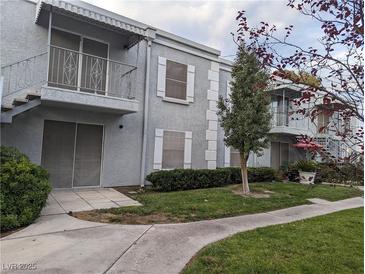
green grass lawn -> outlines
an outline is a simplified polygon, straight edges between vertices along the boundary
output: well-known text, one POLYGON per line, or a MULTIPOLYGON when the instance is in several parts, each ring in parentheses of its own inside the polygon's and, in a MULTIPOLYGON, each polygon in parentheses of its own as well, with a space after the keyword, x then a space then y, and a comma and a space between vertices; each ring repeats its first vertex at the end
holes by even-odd
POLYGON ((237 234, 231 237, 208 246, 200 251, 186 267, 182 273, 187 274, 206 274, 265 273, 306 273, 310 274, 337 273, 341 274, 352 273, 364 273, 364 251, 363 247, 364 237, 364 216, 363 207, 339 212, 323 216, 283 225, 277 225, 237 234))
POLYGON ((126 207, 90 211, 78 213, 74 213, 74 216, 83 219, 100 222, 111 222, 137 224, 183 222, 217 218, 247 214, 251 213, 262 212, 309 203, 308 198, 320 198, 333 201, 362 195, 362 192, 354 188, 344 187, 334 187, 326 185, 317 185, 312 188, 303 185, 292 183, 256 183, 250 185, 252 191, 258 193, 262 193, 266 190, 272 192, 268 198, 262 198, 242 196, 234 193, 233 191, 240 190, 241 185, 233 185, 225 187, 184 191, 170 192, 165 193, 149 191, 142 193, 132 195, 132 198, 141 202, 144 206, 126 207))

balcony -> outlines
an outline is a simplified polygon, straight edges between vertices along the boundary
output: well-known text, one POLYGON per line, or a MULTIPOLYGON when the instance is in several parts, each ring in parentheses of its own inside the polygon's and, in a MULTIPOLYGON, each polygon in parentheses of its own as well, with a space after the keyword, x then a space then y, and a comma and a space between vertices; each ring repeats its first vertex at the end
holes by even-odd
POLYGON ((135 87, 137 67, 117 61, 52 45, 48 51, 24 60, 2 67, 3 85, 2 104, 10 104, 14 99, 23 98, 30 93, 35 93, 40 95, 42 104, 57 105, 65 107, 75 107, 79 109, 90 110, 123 114, 130 113, 138 111, 138 101, 135 100, 135 87))
POLYGON ((299 115, 294 113, 290 110, 286 110, 282 108, 275 107, 271 109, 272 118, 271 123, 271 129, 270 133, 292 135, 296 136, 301 135, 311 135, 309 123, 310 123, 309 119, 304 117, 300 117, 299 115))

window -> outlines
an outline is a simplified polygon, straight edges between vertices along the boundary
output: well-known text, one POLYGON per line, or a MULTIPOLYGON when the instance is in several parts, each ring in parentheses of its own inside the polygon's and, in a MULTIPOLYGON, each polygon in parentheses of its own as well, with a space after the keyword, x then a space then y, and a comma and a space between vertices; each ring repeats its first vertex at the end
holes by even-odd
POLYGON ((240 165, 240 154, 238 150, 233 148, 230 148, 230 166, 233 167, 239 167, 240 165))
POLYGON ((182 64, 171 61, 170 60, 166 60, 166 89, 165 96, 168 97, 178 99, 186 100, 187 94, 186 96, 187 90, 187 65, 182 64))
POLYGON ((162 165, 162 169, 184 168, 184 156, 185 136, 185 132, 181 132, 169 131, 164 130, 163 135, 163 142, 162 165))

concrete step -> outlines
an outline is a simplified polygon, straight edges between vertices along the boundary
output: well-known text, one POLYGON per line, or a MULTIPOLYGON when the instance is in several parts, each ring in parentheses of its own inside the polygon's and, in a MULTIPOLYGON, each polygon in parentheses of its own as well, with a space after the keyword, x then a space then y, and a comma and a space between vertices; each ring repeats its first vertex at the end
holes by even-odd
POLYGON ((29 100, 28 99, 16 98, 15 100, 14 98, 13 105, 16 106, 20 106, 25 104, 28 103, 29 100))
POLYGON ((35 92, 31 92, 33 93, 29 93, 26 95, 26 99, 30 101, 35 99, 39 99, 41 97, 40 94, 39 94, 35 92))
POLYGON ((5 112, 9 111, 13 109, 13 106, 6 105, 2 105, 1 108, 1 112, 5 112))

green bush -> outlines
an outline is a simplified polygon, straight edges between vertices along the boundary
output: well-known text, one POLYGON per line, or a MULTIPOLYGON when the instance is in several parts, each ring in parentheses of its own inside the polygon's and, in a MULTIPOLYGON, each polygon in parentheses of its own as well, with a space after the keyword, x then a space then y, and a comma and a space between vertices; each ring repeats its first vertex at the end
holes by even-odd
POLYGON ((317 163, 313 161, 301 160, 300 160, 296 162, 295 165, 298 170, 298 171, 309 172, 315 172, 317 167, 317 163))
POLYGON ((49 193, 51 189, 48 180, 48 175, 47 171, 39 166, 32 163, 30 161, 26 156, 20 153, 17 149, 1 146, 0 151, 1 164, 0 189, 1 231, 4 231, 27 225, 33 222, 39 215, 46 202, 49 193))
MULTIPOLYGON (((163 170, 150 173, 146 178, 152 185, 155 190, 165 192, 182 190, 206 188, 224 186, 224 185, 241 183, 241 172, 240 168, 235 168, 218 168, 214 170, 202 169, 185 169, 163 170)), ((272 168, 263 167, 261 168, 248 168, 248 176, 249 182, 270 182, 275 180, 275 172, 272 168)))
POLYGON ((349 184, 364 185, 364 171, 362 163, 357 163, 353 164, 349 163, 339 165, 333 162, 328 163, 323 163, 318 165, 317 169, 316 182, 318 183, 322 182, 342 184, 349 184))

